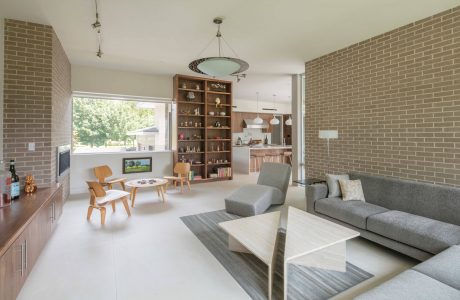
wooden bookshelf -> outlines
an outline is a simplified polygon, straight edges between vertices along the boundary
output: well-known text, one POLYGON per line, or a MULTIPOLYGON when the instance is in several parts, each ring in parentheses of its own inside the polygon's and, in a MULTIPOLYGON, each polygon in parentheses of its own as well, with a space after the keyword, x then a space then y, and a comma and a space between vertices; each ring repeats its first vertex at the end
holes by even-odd
POLYGON ((175 149, 175 162, 185 161, 192 162, 192 170, 196 175, 200 175, 203 179, 192 180, 193 183, 200 183, 223 180, 230 180, 234 178, 221 173, 219 177, 214 177, 219 168, 232 168, 232 137, 231 133, 232 123, 232 82, 228 81, 183 75, 174 75, 173 89, 174 99, 176 104, 177 136, 177 149, 175 149), (210 115, 211 111, 215 115, 210 115))

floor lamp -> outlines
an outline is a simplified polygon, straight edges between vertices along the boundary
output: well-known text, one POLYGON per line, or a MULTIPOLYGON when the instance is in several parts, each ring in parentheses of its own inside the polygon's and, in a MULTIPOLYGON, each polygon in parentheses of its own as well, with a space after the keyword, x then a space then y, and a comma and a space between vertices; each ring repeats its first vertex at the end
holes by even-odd
POLYGON ((326 139, 327 141, 327 158, 328 162, 327 169, 329 169, 325 172, 326 174, 329 170, 330 164, 330 139, 338 139, 338 131, 336 130, 319 130, 319 138, 322 139, 326 139))

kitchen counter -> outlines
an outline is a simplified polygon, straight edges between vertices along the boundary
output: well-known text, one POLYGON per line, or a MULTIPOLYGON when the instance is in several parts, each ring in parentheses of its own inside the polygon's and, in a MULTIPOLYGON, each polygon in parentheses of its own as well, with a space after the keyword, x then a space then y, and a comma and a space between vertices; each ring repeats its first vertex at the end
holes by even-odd
POLYGON ((287 163, 284 156, 284 152, 292 152, 292 146, 288 145, 284 146, 280 145, 273 145, 251 146, 244 145, 242 146, 233 146, 233 168, 235 172, 239 173, 248 174, 251 172, 259 172, 261 166, 263 162, 277 162, 281 163, 283 162, 287 163))

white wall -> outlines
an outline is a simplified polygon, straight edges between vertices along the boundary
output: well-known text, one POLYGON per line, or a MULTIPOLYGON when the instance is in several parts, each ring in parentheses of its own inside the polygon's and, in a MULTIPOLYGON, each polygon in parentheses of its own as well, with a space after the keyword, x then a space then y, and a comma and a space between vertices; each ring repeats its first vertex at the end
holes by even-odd
MULTIPOLYGON (((108 153, 74 154, 71 156, 70 189, 70 194, 83 193, 87 192, 86 181, 95 179, 92 170, 95 166, 102 165, 107 165, 111 167, 115 177, 137 178, 148 177, 162 177, 167 175, 171 175, 173 167, 173 153, 169 151, 163 152, 123 153, 108 153), (149 157, 152 156, 152 172, 126 175, 122 174, 122 159, 128 157, 149 157)), ((152 75, 130 72, 110 70, 84 66, 72 65, 72 91, 140 96, 163 98, 172 98, 173 93, 172 78, 171 76, 152 75)))
POLYGON ((4 85, 4 19, 0 14, 0 124, 2 125, 0 129, 0 160, 4 159, 3 158, 3 105, 4 89, 3 91, 4 85))
POLYGON ((91 67, 86 66, 72 65, 72 90, 97 93, 104 93, 126 95, 154 97, 165 98, 172 98, 173 94, 173 77, 165 75, 151 75, 131 72, 111 70, 91 67))
MULTIPOLYGON (((232 109, 237 112, 257 112, 257 102, 253 100, 237 99, 233 99, 233 105, 238 107, 232 109)), ((280 114, 291 114, 291 103, 279 103, 279 102, 274 105, 277 110, 275 113, 280 114)), ((273 102, 265 101, 259 101, 259 113, 273 113, 273 111, 263 110, 261 108, 270 108, 268 109, 274 108, 273 102)))
POLYGON ((113 177, 122 177, 132 179, 155 177, 162 177, 168 175, 172 175, 173 155, 172 151, 166 151, 162 152, 152 152, 130 153, 104 153, 100 154, 96 153, 88 154, 75 154, 71 156, 70 185, 70 194, 87 193, 87 188, 86 181, 96 180, 93 173, 93 167, 101 165, 108 165, 112 169, 113 177), (122 174, 122 158, 131 158, 133 157, 152 157, 152 172, 148 173, 126 174, 122 174))

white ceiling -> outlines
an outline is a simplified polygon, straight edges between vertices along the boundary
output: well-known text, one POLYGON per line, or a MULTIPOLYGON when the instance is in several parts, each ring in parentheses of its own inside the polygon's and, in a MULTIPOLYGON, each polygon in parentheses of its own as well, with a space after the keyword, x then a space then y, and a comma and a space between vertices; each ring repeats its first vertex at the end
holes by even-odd
MULTIPOLYGON (((261 98, 271 99, 272 94, 277 94, 280 101, 288 101, 291 92, 290 74, 304 73, 304 62, 379 34, 456 6, 460 5, 460 0, 274 0, 99 0, 100 12, 103 29, 103 59, 95 57, 97 46, 96 34, 89 25, 94 22, 94 0, 0 0, 0 14, 6 17, 52 25, 61 41, 72 64, 87 65, 111 69, 126 70, 146 73, 171 75, 176 73, 189 74, 188 63, 194 60, 215 34, 216 28, 212 21, 215 16, 225 17, 222 32, 225 38, 241 58, 249 62, 248 78, 237 84, 235 91, 238 98, 255 99, 255 92, 260 90, 261 98)), ((202 54, 213 57, 218 52, 215 44, 202 54)))

